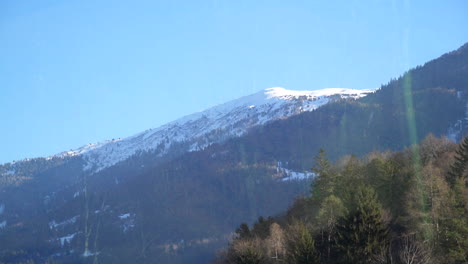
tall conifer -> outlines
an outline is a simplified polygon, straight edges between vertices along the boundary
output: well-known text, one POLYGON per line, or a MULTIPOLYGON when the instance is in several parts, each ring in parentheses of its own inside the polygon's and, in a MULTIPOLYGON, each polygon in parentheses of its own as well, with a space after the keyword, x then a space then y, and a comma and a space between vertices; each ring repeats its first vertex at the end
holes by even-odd
POLYGON ((381 206, 377 199, 374 189, 367 186, 360 186, 357 191, 357 208, 344 218, 341 218, 337 226, 337 250, 342 253, 343 258, 342 263, 351 263, 355 264, 364 263, 371 263, 372 259, 386 250, 388 246, 388 242, 389 230, 382 221, 382 217, 381 206))

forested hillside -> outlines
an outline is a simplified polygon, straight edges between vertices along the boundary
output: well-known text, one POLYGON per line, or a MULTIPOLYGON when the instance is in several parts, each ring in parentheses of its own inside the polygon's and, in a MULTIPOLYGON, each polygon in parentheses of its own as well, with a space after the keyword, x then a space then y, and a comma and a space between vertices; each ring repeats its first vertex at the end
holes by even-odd
POLYGON ((318 174, 310 187, 310 195, 298 198, 284 215, 260 219, 251 227, 244 223, 240 225, 228 249, 220 253, 216 263, 384 263, 468 263, 468 137, 458 146, 445 138, 439 138, 429 135, 418 145, 414 145, 400 152, 372 152, 361 158, 351 155, 345 156, 334 162, 330 161, 322 149, 316 157, 312 170, 318 174))

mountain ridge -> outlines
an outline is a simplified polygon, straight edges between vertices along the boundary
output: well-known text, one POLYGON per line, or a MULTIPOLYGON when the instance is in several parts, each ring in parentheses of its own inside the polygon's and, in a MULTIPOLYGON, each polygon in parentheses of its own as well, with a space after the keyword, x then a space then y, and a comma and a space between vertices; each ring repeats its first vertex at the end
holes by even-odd
POLYGON ((214 143, 224 142, 228 138, 241 136, 246 133, 252 128, 278 119, 285 118, 307 111, 312 111, 332 101, 349 98, 354 99, 361 98, 375 91, 370 89, 362 90, 343 88, 328 88, 309 91, 296 91, 278 87, 273 87, 214 106, 202 111, 191 114, 175 120, 156 128, 149 129, 131 136, 121 139, 114 139, 96 143, 90 143, 76 149, 62 152, 46 157, 46 160, 57 158, 65 158, 77 156, 82 156, 86 162, 83 169, 95 173, 131 157, 139 152, 153 152, 160 157, 168 152, 173 145, 178 143, 185 144, 185 151, 193 151, 200 150, 214 143))

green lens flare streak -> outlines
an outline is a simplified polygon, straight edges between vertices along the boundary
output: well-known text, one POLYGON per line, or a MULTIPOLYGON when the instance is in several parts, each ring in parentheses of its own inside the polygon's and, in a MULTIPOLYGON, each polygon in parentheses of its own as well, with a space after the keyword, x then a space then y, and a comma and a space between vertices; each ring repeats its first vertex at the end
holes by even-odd
POLYGON ((408 72, 404 75, 403 80, 403 94, 406 113, 406 118, 409 138, 411 146, 413 168, 415 175, 417 191, 420 197, 418 203, 420 204, 422 213, 423 221, 423 226, 422 230, 424 239, 431 239, 433 234, 432 234, 430 226, 430 219, 428 215, 429 211, 427 205, 427 196, 424 190, 422 180, 422 167, 418 148, 415 147, 417 143, 417 130, 414 107, 413 105, 412 88, 412 82, 411 73, 408 72))

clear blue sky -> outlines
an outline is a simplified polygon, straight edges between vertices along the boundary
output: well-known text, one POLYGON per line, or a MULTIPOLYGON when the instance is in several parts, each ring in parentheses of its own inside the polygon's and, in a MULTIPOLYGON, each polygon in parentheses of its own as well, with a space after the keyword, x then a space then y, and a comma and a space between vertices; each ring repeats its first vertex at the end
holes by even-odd
POLYGON ((191 1, 47 0, 3 0, 0 6, 0 163, 24 158, 49 155, 93 142, 127 136, 217 104, 270 87, 278 86, 298 90, 311 90, 330 87, 376 88, 410 68, 457 48, 468 41, 468 1, 376 1, 277 1, 273 0, 257 1, 191 1))

